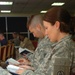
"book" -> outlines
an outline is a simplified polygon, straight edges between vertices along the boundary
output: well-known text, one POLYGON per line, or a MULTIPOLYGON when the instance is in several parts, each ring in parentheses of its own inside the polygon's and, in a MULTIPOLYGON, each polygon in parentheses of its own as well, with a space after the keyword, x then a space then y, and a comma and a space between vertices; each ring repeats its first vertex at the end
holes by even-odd
POLYGON ((24 69, 14 65, 8 65, 7 68, 8 71, 14 73, 16 73, 17 70, 22 69, 24 69))
POLYGON ((23 55, 23 54, 34 53, 34 51, 32 51, 26 48, 21 48, 20 46, 19 51, 19 53, 23 55))
POLYGON ((10 59, 7 59, 6 63, 7 62, 10 64, 19 65, 21 63, 12 58, 8 58, 10 59))

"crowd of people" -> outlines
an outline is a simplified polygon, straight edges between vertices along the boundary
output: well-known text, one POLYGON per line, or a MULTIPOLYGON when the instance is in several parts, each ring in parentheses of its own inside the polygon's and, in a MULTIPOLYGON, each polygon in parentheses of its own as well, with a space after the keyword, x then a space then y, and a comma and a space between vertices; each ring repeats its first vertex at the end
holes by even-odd
MULTIPOLYGON (((71 21, 71 17, 67 10, 64 9, 60 7, 54 7, 50 9, 49 9, 46 14, 43 15, 45 16, 37 15, 31 16, 29 20, 28 19, 27 27, 30 32, 35 36, 33 37, 39 38, 37 47, 32 55, 32 53, 30 53, 28 54, 23 56, 23 57, 16 61, 19 61, 20 63, 19 67, 24 68, 22 69, 18 69, 15 73, 14 75, 16 74, 19 75, 72 75, 74 71, 75 67, 75 43, 72 38, 73 37, 73 33, 72 35, 74 29, 70 29, 73 28, 71 24, 72 24, 71 21), (24 65, 21 65, 22 64, 24 65)), ((28 41, 27 44, 25 41, 26 39, 29 40, 28 39, 21 35, 18 37, 21 37, 21 41, 20 46, 23 47, 23 48, 29 46, 31 45, 29 44, 27 45, 28 41), (26 44, 26 46, 25 46, 25 42, 26 44)), ((5 70, 4 69, 1 75, 10 75, 12 74, 5 70)), ((32 49, 34 49, 33 46, 32 49)))

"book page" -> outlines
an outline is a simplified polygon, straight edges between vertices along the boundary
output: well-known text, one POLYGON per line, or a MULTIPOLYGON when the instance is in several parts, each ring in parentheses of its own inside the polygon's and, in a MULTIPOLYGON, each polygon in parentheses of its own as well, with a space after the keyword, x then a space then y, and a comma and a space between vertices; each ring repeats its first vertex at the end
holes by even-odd
POLYGON ((20 46, 19 51, 19 53, 25 52, 25 50, 27 54, 27 52, 30 53, 34 53, 34 51, 32 51, 26 48, 21 48, 20 46))
POLYGON ((12 65, 8 65, 7 68, 8 71, 14 73, 16 73, 17 70, 22 69, 24 69, 17 66, 12 65))
POLYGON ((21 63, 12 58, 10 58, 6 61, 11 64, 18 65, 21 63))

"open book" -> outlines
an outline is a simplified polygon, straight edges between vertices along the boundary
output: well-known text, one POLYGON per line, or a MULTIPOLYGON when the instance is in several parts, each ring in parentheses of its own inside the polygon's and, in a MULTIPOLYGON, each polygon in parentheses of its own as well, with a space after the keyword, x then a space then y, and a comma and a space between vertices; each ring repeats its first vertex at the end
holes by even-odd
POLYGON ((32 51, 26 48, 21 48, 20 46, 19 51, 19 53, 23 55, 23 54, 34 53, 34 51, 32 51))
POLYGON ((12 58, 9 58, 9 60, 8 58, 6 62, 10 63, 8 64, 18 65, 21 63, 12 58))
POLYGON ((16 73, 17 70, 22 69, 24 69, 17 66, 12 65, 8 65, 7 68, 8 71, 14 73, 16 73))

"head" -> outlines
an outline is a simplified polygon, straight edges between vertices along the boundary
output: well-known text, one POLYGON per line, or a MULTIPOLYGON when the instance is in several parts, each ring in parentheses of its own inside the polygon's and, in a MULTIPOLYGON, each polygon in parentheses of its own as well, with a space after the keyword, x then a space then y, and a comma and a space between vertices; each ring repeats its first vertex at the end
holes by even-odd
POLYGON ((5 38, 3 33, 1 31, 0 36, 0 41, 4 39, 5 38))
POLYGON ((44 16, 43 21, 45 29, 45 33, 49 38, 52 42, 58 41, 63 37, 65 36, 63 35, 66 35, 70 33, 70 29, 71 25, 70 26, 71 21, 71 17, 67 10, 64 9, 60 7, 54 7, 49 10, 48 11, 44 16))
POLYGON ((15 32, 12 33, 13 38, 17 38, 19 35, 19 33, 15 32))
POLYGON ((20 40, 23 41, 24 41, 25 36, 22 34, 20 34, 19 37, 20 40))
POLYGON ((44 31, 45 33, 45 29, 43 25, 43 19, 41 15, 33 15, 35 16, 31 16, 28 22, 27 26, 29 30, 34 36, 35 37, 39 38, 43 38, 45 35, 44 31))

